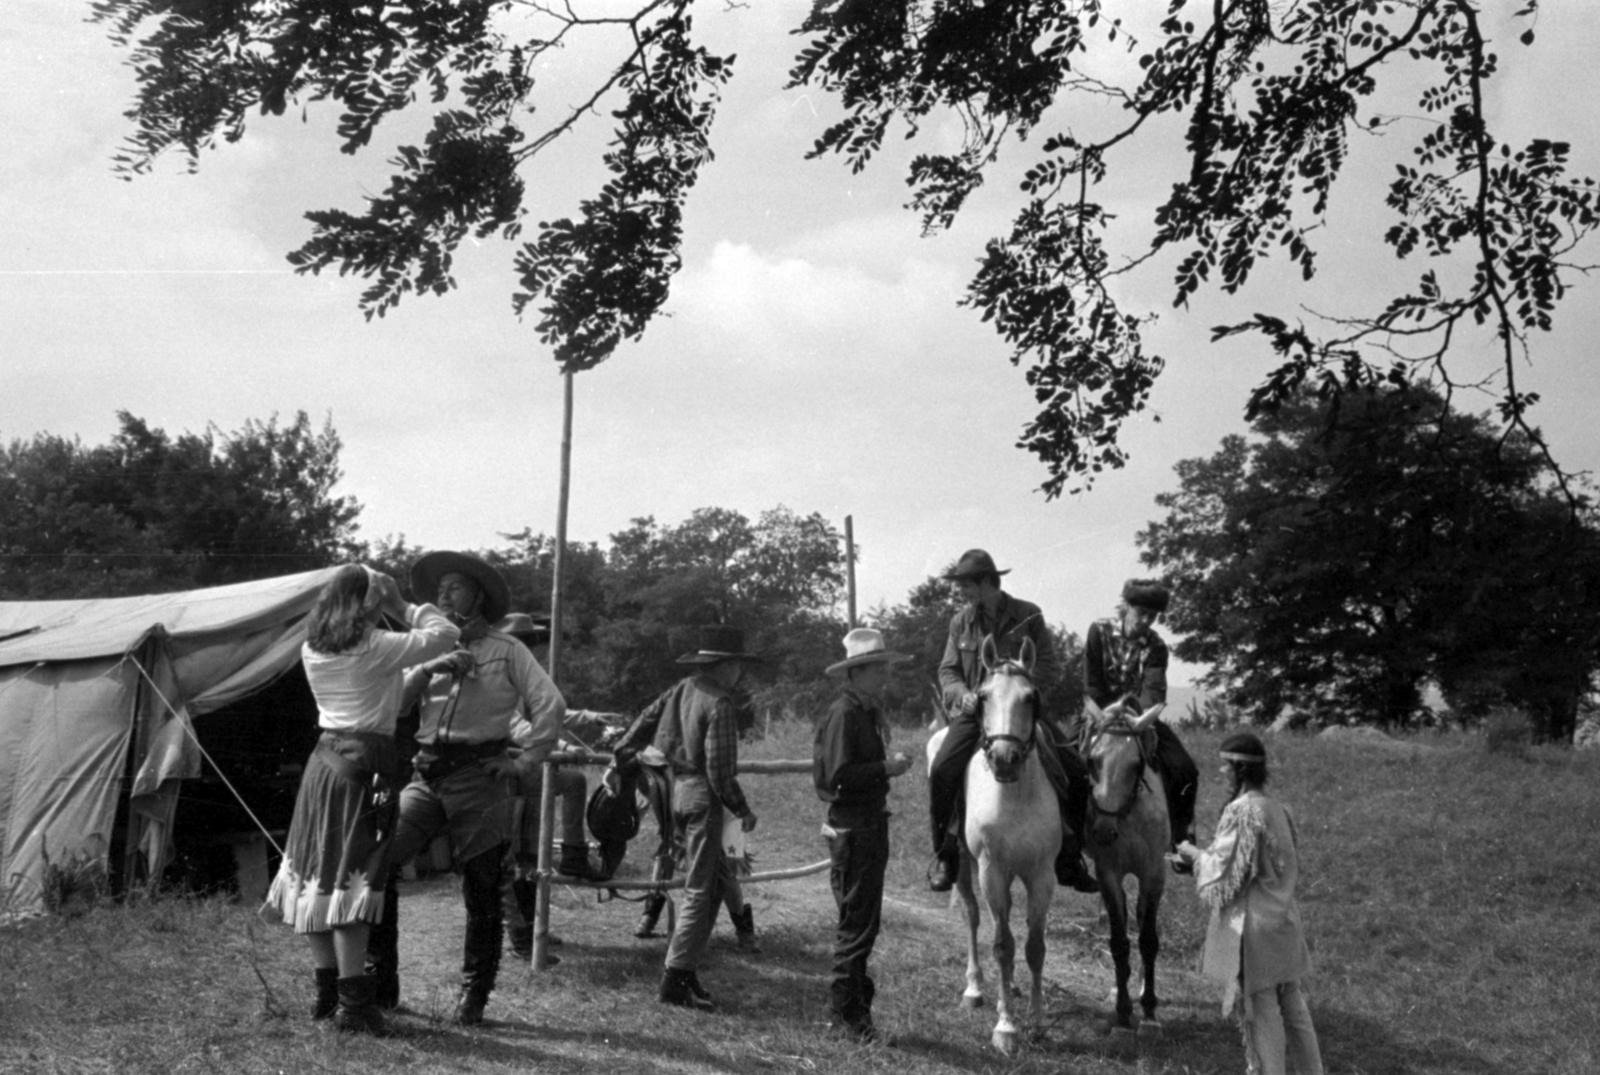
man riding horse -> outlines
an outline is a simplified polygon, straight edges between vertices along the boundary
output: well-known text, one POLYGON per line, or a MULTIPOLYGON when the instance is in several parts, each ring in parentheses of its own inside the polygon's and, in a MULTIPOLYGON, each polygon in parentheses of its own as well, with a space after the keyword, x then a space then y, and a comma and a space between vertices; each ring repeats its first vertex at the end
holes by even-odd
POLYGON ((954 581, 967 605, 952 618, 938 677, 950 727, 930 771, 930 823, 935 858, 927 875, 933 891, 950 891, 959 869, 960 842, 952 823, 957 820, 959 800, 969 761, 983 739, 977 690, 984 676, 980 655, 985 637, 992 637, 1000 660, 1017 658, 1025 641, 1031 641, 1036 654, 1034 684, 1039 693, 1036 744, 1046 774, 1059 800, 1064 824, 1060 852, 1054 865, 1058 883, 1080 892, 1097 892, 1099 888, 1082 861, 1082 831, 1089 790, 1087 767, 1050 718, 1047 691, 1057 678, 1058 658, 1052 637, 1038 606, 1013 597, 1000 588, 1002 574, 986 550, 972 549, 963 554, 946 578, 954 581))
MULTIPOLYGON (((1168 648, 1152 626, 1169 605, 1171 592, 1160 580, 1130 579, 1125 583, 1115 617, 1093 622, 1085 640, 1085 685, 1087 697, 1108 714, 1123 713, 1131 718, 1167 700, 1168 648)), ((1169 811, 1172 844, 1194 840, 1193 824, 1199 770, 1170 725, 1156 718, 1154 762, 1164 784, 1169 811)), ((1084 728, 1082 715, 1069 722, 1067 733, 1076 744, 1084 728)), ((1186 860, 1172 859, 1174 872, 1192 872, 1186 860)))

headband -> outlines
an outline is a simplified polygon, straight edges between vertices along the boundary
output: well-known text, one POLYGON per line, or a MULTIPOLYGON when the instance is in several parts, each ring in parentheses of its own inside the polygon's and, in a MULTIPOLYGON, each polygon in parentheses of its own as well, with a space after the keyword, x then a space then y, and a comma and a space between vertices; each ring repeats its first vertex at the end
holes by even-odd
POLYGON ((1251 762, 1262 762, 1266 760, 1265 754, 1243 754, 1235 752, 1221 752, 1220 757, 1224 760, 1229 761, 1250 763, 1251 762))

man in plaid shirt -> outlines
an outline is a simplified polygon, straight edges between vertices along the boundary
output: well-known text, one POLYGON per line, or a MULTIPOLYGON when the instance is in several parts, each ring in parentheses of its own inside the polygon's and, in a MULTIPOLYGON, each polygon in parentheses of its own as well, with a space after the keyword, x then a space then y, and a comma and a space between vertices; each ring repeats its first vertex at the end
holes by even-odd
POLYGON ((709 1011, 715 1006, 697 978, 697 965, 710 936, 717 908, 712 895, 722 858, 724 808, 739 819, 745 833, 754 829, 757 822, 736 777, 738 738, 736 708, 731 693, 742 678, 747 663, 760 659, 745 652, 742 632, 736 627, 713 625, 701 628, 699 649, 677 660, 697 669, 660 699, 661 715, 651 745, 663 756, 673 772, 673 815, 684 846, 685 886, 679 916, 667 950, 664 973, 658 995, 660 1002, 709 1011))

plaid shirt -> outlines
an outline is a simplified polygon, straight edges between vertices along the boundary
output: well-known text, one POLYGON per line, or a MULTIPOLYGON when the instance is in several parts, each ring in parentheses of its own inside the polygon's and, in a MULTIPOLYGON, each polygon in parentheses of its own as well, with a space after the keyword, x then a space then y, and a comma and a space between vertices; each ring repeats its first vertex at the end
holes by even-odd
POLYGON ((726 808, 737 816, 743 816, 750 811, 736 776, 738 753, 738 730, 735 706, 727 692, 707 675, 694 675, 683 680, 662 697, 663 708, 653 744, 667 759, 677 775, 702 775, 726 808))
POLYGON ((1138 639, 1128 639, 1115 619, 1097 620, 1090 626, 1085 643, 1085 690, 1096 705, 1104 708, 1131 697, 1140 710, 1144 710, 1167 699, 1166 671, 1168 666, 1168 650, 1164 641, 1153 631, 1146 631, 1138 639))

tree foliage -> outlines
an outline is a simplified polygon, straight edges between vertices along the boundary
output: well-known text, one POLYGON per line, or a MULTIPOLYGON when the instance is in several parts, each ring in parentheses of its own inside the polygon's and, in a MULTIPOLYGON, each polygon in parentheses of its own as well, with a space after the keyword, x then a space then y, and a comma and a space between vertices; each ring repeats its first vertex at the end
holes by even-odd
MULTIPOLYGON (((1172 264, 1171 295, 1181 308, 1207 286, 1238 293, 1275 256, 1308 281, 1317 271, 1317 239, 1359 138, 1394 164, 1378 241, 1417 267, 1412 283, 1369 310, 1344 310, 1309 330, 1298 317, 1270 311, 1214 330, 1215 339, 1254 333, 1279 357, 1246 404, 1251 420, 1313 388, 1325 398, 1378 383, 1478 381, 1451 352, 1481 340, 1498 351, 1500 418, 1547 455, 1516 373, 1570 285, 1576 248, 1598 223, 1594 181, 1569 175, 1570 145, 1544 137, 1518 143, 1490 127, 1500 57, 1478 0, 1169 0, 1165 10, 1147 0, 817 0, 797 31, 804 39, 788 79, 835 94, 844 117, 820 132, 810 156, 841 155, 856 172, 865 169, 891 131, 959 117, 966 137, 955 151, 916 154, 910 165, 911 206, 931 232, 948 226, 1006 153, 1027 154, 1011 230, 990 240, 964 301, 992 323, 1030 384, 1039 410, 1018 441, 1044 463, 1051 496, 1126 462, 1119 429, 1146 404, 1166 359, 1144 348, 1146 313, 1117 298, 1117 278, 1146 264, 1172 264), (1108 202, 1127 176, 1173 161, 1170 190, 1139 228, 1115 230, 1108 202)), ((615 14, 510 0, 374 2, 259 0, 199 6, 174 0, 95 0, 96 17, 129 52, 140 86, 121 170, 133 175, 173 148, 195 165, 202 149, 243 136, 248 115, 333 99, 345 152, 366 146, 380 122, 401 109, 431 108, 434 125, 423 146, 400 149, 389 188, 361 213, 313 211, 313 235, 290 259, 304 273, 334 268, 374 280, 361 302, 370 317, 409 293, 449 290, 452 252, 466 236, 520 236, 527 164, 606 102, 615 124, 604 187, 573 218, 546 222, 517 255, 515 309, 538 305, 538 329, 564 370, 588 368, 646 329, 679 266, 683 204, 711 150, 710 127, 733 61, 696 46, 689 0, 635 0, 615 14), (538 73, 584 32, 621 42, 612 61, 592 71, 592 94, 532 131, 538 73)), ((1533 46, 1540 0, 1525 0, 1512 17, 1522 49, 1533 46)))
POLYGON ((1423 686, 1434 683, 1471 714, 1499 701, 1520 705, 1552 737, 1570 736, 1577 704, 1600 660, 1600 530, 1586 499, 1577 522, 1536 448, 1523 436, 1500 437, 1486 417, 1451 413, 1435 392, 1391 389, 1345 396, 1337 409, 1306 392, 1275 414, 1257 418, 1253 439, 1230 435, 1214 456, 1178 463, 1179 489, 1156 498, 1168 515, 1137 535, 1146 563, 1163 571, 1176 588, 1170 623, 1185 636, 1176 646, 1177 657, 1211 666, 1205 682, 1225 688, 1229 700, 1269 719, 1285 704, 1331 711, 1351 719, 1404 727, 1419 714, 1423 686))
POLYGON ((354 538, 360 505, 352 498, 332 494, 341 476, 338 461, 341 442, 329 421, 317 430, 303 411, 288 425, 250 420, 238 431, 226 434, 215 428, 173 437, 126 412, 119 412, 120 429, 108 444, 88 448, 77 440, 41 433, 29 441, 13 440, 0 456, 0 595, 10 599, 65 598, 179 590, 305 571, 349 559, 364 548, 354 538))

